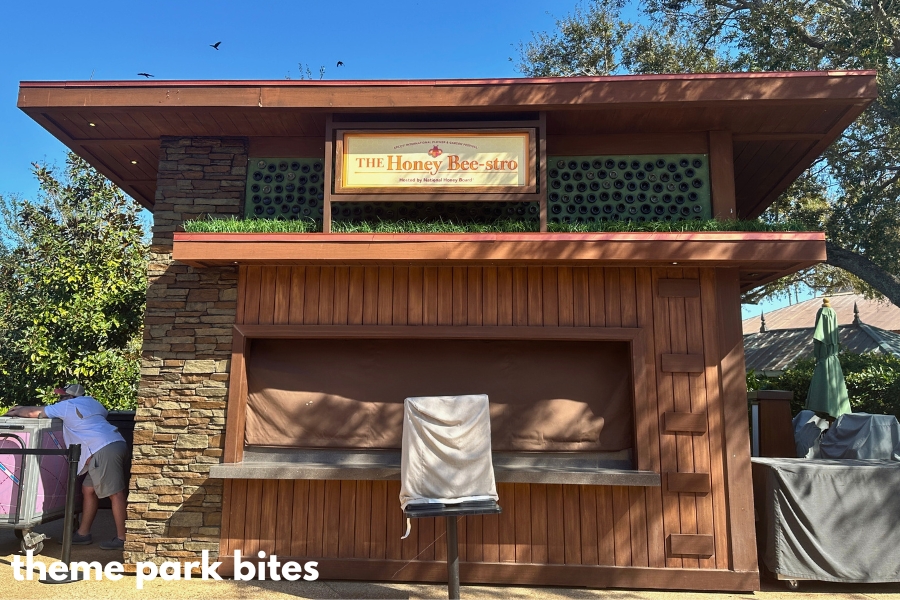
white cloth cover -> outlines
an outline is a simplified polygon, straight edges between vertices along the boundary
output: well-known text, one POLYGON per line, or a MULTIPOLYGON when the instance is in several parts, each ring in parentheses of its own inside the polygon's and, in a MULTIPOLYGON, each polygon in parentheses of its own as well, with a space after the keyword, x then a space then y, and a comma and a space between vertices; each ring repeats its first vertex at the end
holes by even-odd
POLYGON ((492 462, 489 406, 488 395, 452 396, 411 397, 405 398, 402 445, 400 502, 403 508, 412 503, 434 503, 451 504, 474 500, 498 500, 492 462))

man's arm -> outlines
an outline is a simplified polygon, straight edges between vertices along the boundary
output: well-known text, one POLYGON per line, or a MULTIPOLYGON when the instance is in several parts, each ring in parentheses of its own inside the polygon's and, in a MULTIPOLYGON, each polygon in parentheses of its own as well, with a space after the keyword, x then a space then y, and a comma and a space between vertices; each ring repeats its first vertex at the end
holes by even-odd
POLYGON ((14 406, 4 416, 10 417, 31 418, 47 418, 43 407, 14 406))

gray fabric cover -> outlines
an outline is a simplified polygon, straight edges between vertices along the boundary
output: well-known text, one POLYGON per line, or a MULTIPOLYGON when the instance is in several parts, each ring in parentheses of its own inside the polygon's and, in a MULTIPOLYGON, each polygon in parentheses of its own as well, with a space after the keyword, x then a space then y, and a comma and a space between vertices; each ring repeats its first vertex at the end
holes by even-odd
POLYGON ((452 504, 472 500, 498 500, 492 461, 489 402, 487 395, 413 397, 405 399, 402 442, 400 502, 403 509, 410 503, 435 503, 452 504))
POLYGON ((871 415, 863 413, 850 413, 839 416, 822 438, 819 445, 819 458, 831 458, 893 460, 900 460, 900 423, 894 415, 871 415))
POLYGON ((757 510, 761 517, 760 544, 765 546, 764 561, 770 571, 790 578, 842 582, 900 582, 900 462, 864 460, 814 460, 779 458, 753 458, 753 469, 765 469, 765 507, 758 499, 757 510))
POLYGON ((817 458, 819 455, 819 448, 821 439, 824 433, 829 427, 827 420, 820 418, 811 410, 801 410, 793 419, 794 436, 796 448, 797 457, 802 458, 817 458))

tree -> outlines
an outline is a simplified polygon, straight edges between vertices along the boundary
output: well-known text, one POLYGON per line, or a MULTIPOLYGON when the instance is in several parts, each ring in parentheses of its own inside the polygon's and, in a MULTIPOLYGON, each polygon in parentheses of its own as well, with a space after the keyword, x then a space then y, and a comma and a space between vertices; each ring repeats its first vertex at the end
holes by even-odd
POLYGON ((30 404, 51 398, 54 386, 74 379, 84 384, 88 391, 109 408, 127 408, 135 406, 147 278, 148 247, 139 218, 140 207, 79 157, 70 152, 61 177, 49 165, 32 165, 41 191, 36 201, 0 196, 1 227, 0 250, 0 404, 30 404))
POLYGON ((784 293, 800 281, 826 294, 849 287, 870 297, 882 295, 900 306, 900 83, 900 3, 895 0, 696 0, 642 0, 638 5, 645 22, 634 24, 621 17, 626 0, 596 0, 557 21, 557 32, 536 34, 519 48, 518 70, 530 76, 600 75, 622 73, 878 69, 879 98, 762 217, 765 221, 798 220, 826 232, 827 262, 749 293, 748 300, 784 293))

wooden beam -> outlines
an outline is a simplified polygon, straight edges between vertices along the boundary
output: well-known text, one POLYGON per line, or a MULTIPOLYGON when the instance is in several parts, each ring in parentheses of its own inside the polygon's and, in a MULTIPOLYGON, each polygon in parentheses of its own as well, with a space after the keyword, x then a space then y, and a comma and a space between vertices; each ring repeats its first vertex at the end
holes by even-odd
POLYGON ((742 134, 734 134, 732 138, 734 142, 751 142, 774 141, 820 141, 825 134, 823 133, 744 133, 742 134))
POLYGON ((305 136, 290 137, 251 137, 249 141, 248 156, 252 158, 269 157, 311 158, 322 159, 326 156, 325 138, 320 136, 313 137, 305 136))
POLYGON ((687 132, 671 134, 644 134, 566 135, 548 135, 547 140, 547 154, 555 156, 587 155, 644 154, 706 154, 709 150, 709 142, 708 135, 701 132, 687 132))
POLYGON ((547 198, 547 164, 548 160, 547 149, 547 115, 545 111, 541 111, 537 131, 538 138, 537 142, 538 146, 536 158, 539 162, 537 166, 538 170, 539 222, 539 230, 542 232, 548 232, 548 210, 549 210, 547 198))
POLYGON ((716 327, 718 334, 719 369, 723 412, 723 429, 729 527, 732 549, 732 569, 743 571, 757 570, 757 554, 752 492, 752 483, 745 365, 738 275, 736 269, 718 269, 716 281, 716 327))
POLYGON ((142 145, 149 146, 157 146, 161 143, 159 138, 73 138, 71 142, 85 147, 109 145, 131 145, 138 146, 142 145))
POLYGON ((470 326, 390 325, 255 325, 241 324, 234 327, 236 337, 251 339, 432 339, 561 340, 579 340, 631 341, 643 336, 643 329, 614 327, 554 327, 532 326, 470 326))
POLYGON ((468 107, 522 110, 523 106, 534 107, 642 104, 680 102, 746 105, 748 101, 828 101, 849 98, 874 99, 877 93, 873 70, 839 73, 780 73, 686 74, 530 79, 480 80, 347 82, 335 81, 246 81, 236 82, 161 81, 145 82, 64 82, 63 86, 48 82, 24 82, 20 84, 18 106, 23 109, 39 107, 170 107, 318 108, 322 110, 381 108, 393 110, 424 107, 453 109, 468 107))
POLYGON ((735 191, 735 179, 732 133, 728 131, 709 131, 709 172, 711 187, 712 210, 714 218, 724 220, 737 218, 735 191))
POLYGON ((333 117, 332 113, 327 113, 326 119, 324 147, 325 151, 325 161, 324 168, 325 180, 323 183, 323 233, 330 233, 332 222, 332 201, 334 181, 334 167, 335 163, 334 148, 334 132, 333 117))
POLYGON ((245 355, 248 349, 245 336, 238 327, 234 327, 228 391, 228 399, 226 411, 226 424, 225 445, 223 455, 223 462, 228 463, 240 462, 243 457, 244 437, 247 408, 247 379, 245 355))
POLYGON ((411 264, 427 264, 449 262, 522 264, 532 262, 548 265, 572 265, 597 266, 598 262, 610 265, 667 265, 670 261, 715 266, 765 267, 770 269, 789 264, 794 270, 826 260, 824 234, 800 232, 786 233, 634 233, 560 234, 544 233, 510 234, 205 234, 177 232, 175 236, 173 258, 186 264, 372 264, 396 261, 411 264))

